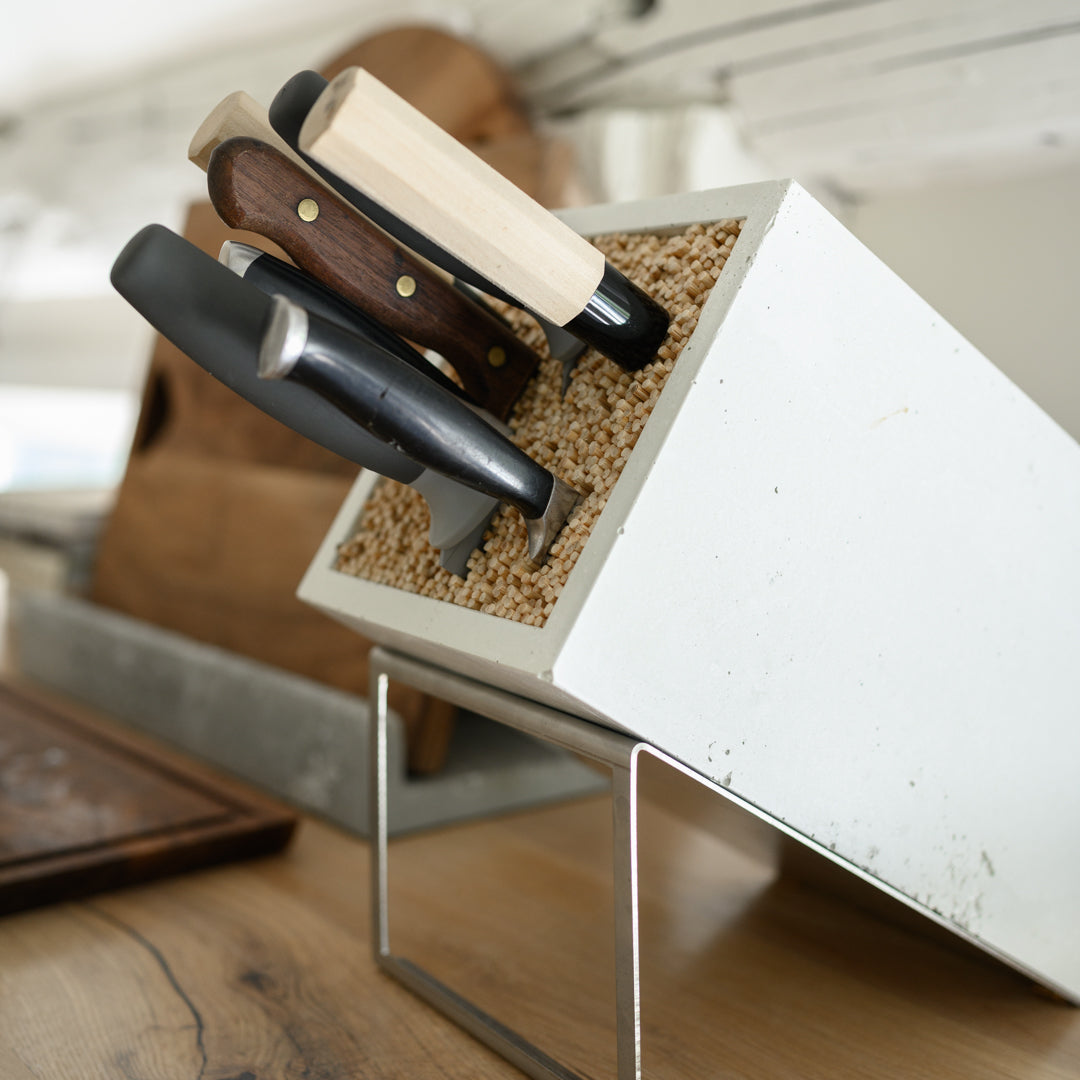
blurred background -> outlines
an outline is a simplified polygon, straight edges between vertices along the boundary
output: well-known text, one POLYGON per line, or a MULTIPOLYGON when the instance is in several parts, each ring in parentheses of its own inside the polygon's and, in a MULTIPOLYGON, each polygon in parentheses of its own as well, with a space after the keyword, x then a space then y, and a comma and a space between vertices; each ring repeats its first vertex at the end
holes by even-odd
POLYGON ((0 568, 39 583, 65 571, 52 554, 91 548, 124 471, 152 346, 151 331, 108 286, 108 267, 128 237, 150 220, 181 229, 189 203, 205 197, 205 175, 187 160, 187 145, 206 113, 228 93, 242 88, 266 105, 289 75, 340 55, 350 44, 389 27, 415 23, 440 27, 478 46, 510 73, 534 128, 566 151, 554 203, 620 200, 790 176, 796 178, 1074 436, 1080 435, 1080 385, 1077 251, 1080 247, 1080 7, 1075 0, 459 0, 304 0, 190 0, 177 6, 102 0, 92 4, 38 2, 9 10, 0 50, 0 568))

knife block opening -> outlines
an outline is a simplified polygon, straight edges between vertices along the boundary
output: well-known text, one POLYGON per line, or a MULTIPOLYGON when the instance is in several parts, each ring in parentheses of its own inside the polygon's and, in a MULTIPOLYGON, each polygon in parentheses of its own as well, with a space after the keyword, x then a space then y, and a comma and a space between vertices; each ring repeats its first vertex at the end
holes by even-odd
POLYGON ((565 399, 560 396, 562 367, 549 355, 543 333, 529 316, 506 305, 501 310, 521 338, 545 358, 510 419, 514 441, 537 461, 587 495, 555 543, 545 566, 538 568, 527 559, 525 524, 517 512, 506 506, 499 511, 469 563, 469 573, 464 581, 438 566, 438 553, 427 541, 429 520, 426 504, 415 490, 389 480, 376 484, 355 525, 353 536, 340 549, 336 565, 339 572, 539 628, 545 624, 655 405, 683 347, 695 329, 701 310, 738 238, 740 223, 733 219, 696 224, 667 235, 655 232, 613 234, 592 239, 608 260, 665 306, 673 321, 656 360, 637 373, 625 372, 591 348, 580 358, 565 399))

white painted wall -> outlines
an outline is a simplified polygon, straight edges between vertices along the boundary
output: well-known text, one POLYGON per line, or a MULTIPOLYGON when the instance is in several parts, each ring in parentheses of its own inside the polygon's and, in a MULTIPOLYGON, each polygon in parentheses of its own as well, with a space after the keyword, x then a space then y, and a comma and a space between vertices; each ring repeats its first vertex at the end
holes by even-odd
POLYGON ((938 186, 874 197, 844 215, 855 234, 904 279, 1075 438, 1080 438, 1080 213, 1076 207, 1080 187, 1080 165, 1051 173, 967 183, 961 186, 938 186))

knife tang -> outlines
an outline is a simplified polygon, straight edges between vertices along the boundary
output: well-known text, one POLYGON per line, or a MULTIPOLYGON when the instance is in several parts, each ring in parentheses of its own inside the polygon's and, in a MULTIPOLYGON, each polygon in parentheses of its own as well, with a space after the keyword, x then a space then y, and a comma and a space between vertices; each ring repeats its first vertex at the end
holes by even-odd
POLYGON ((363 365, 350 362, 356 346, 350 332, 278 295, 260 350, 259 376, 266 379, 291 379, 327 398, 359 424, 423 465, 473 489, 511 504, 524 516, 528 528, 530 558, 540 563, 577 501, 577 493, 532 459, 463 403, 391 354, 377 349, 366 354, 363 365))
POLYGON ((669 318, 663 307, 606 262, 601 252, 371 75, 359 68, 348 68, 329 84, 303 122, 299 139, 300 150, 484 276, 502 287, 525 307, 593 345, 624 368, 635 371, 653 359, 668 330, 669 318))
POLYGON ((207 172, 210 197, 220 217, 231 227, 254 231, 276 242, 298 266, 405 338, 436 351, 452 364, 470 396, 497 416, 505 418, 539 363, 539 358, 501 322, 426 268, 277 150, 256 139, 241 137, 224 141, 212 152, 207 172))

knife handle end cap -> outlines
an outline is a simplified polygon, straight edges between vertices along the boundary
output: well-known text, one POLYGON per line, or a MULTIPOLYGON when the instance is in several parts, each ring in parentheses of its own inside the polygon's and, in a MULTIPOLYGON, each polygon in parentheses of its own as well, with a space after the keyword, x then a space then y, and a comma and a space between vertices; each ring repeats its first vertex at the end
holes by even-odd
POLYGON ((666 337, 670 323, 670 317, 664 307, 607 262, 601 282, 581 313, 564 325, 565 329, 589 344, 627 371, 638 371, 653 360, 666 337))

